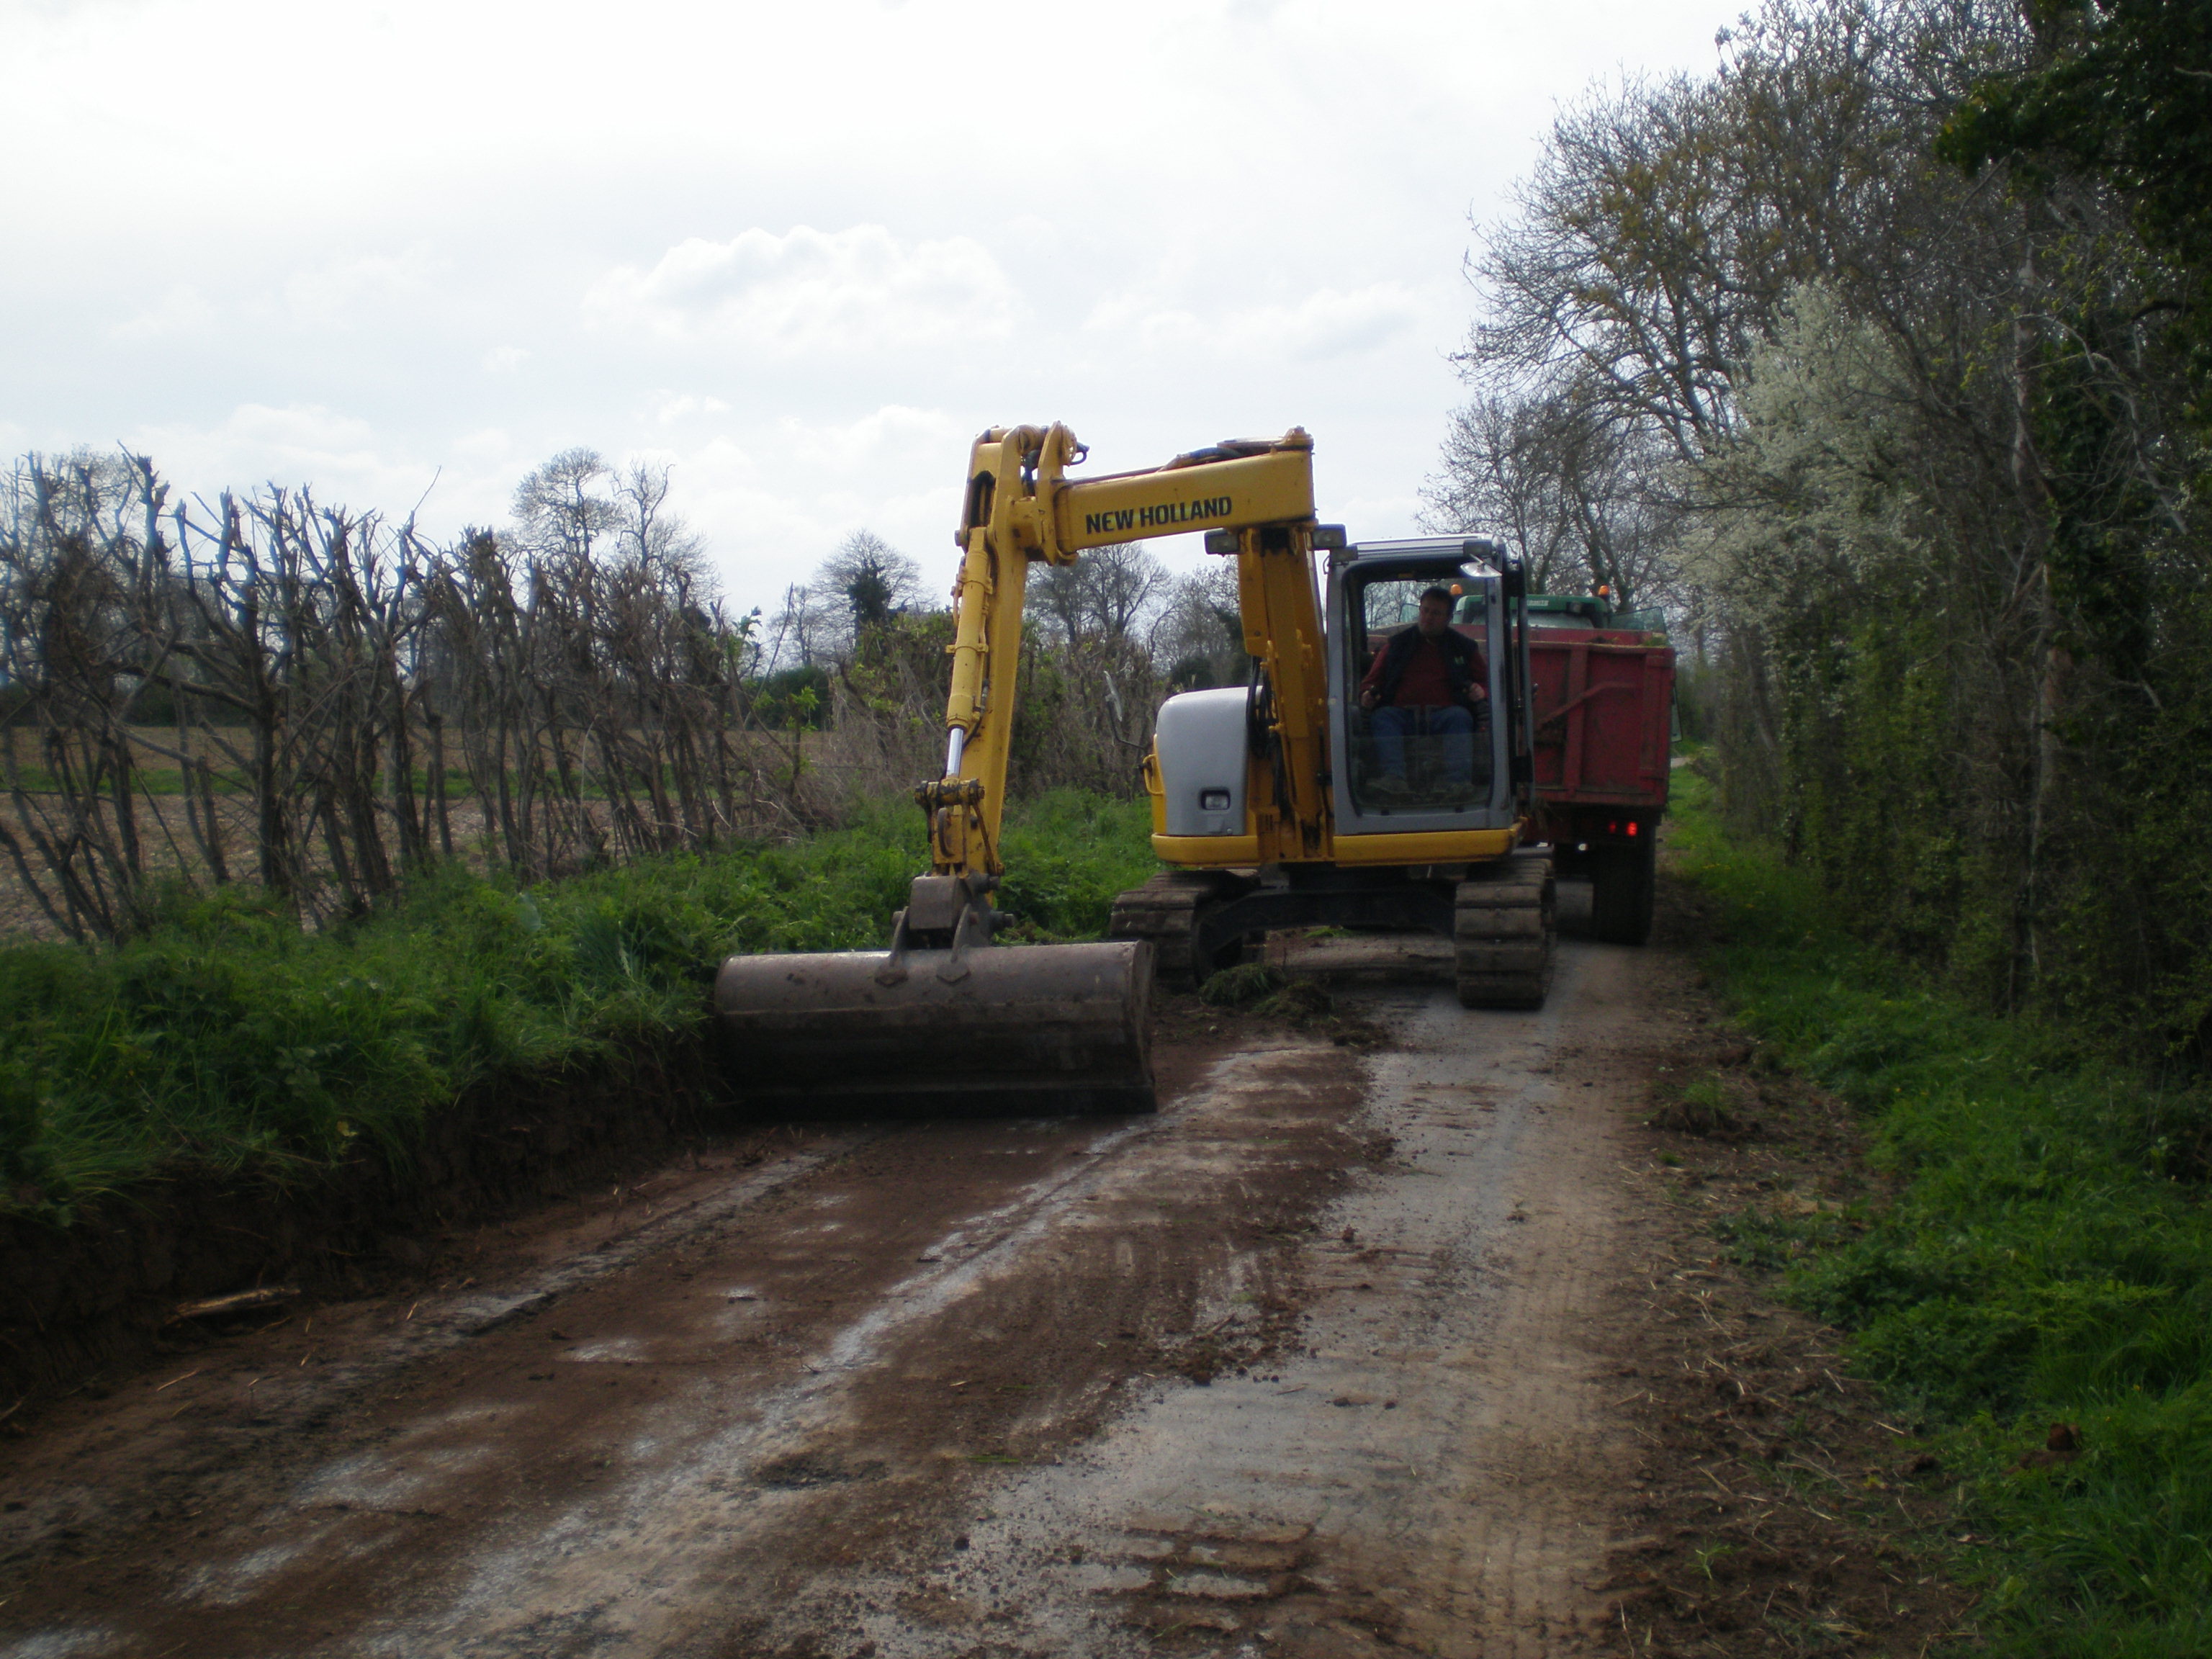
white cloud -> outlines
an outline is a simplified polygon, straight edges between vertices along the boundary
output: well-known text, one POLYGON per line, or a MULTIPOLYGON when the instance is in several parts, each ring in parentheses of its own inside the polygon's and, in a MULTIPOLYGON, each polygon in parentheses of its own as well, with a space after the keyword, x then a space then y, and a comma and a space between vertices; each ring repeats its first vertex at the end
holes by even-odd
POLYGON ((1019 308, 1014 287, 986 247, 966 235, 906 244, 879 224, 865 224, 832 234, 801 226, 780 237, 757 228, 720 243, 693 236, 669 249, 649 270, 625 264, 605 275, 586 296, 586 311, 615 325, 648 329, 672 339, 716 339, 781 359, 873 353, 955 339, 995 340, 1010 332, 1019 308))
POLYGON ((880 474, 889 466, 900 471, 921 461, 943 468, 962 432, 957 422, 945 410, 890 404, 847 422, 811 422, 788 416, 777 422, 793 459, 800 464, 851 477, 864 471, 880 474))
POLYGON ((1324 287, 1292 303, 1255 306, 1208 315, 1133 293, 1115 295, 1097 305, 1081 325, 1087 333, 1121 342, 1139 341, 1149 354, 1183 356, 1197 350, 1225 359, 1317 361, 1372 350, 1421 320, 1424 309, 1414 295, 1399 283, 1382 280, 1348 292, 1324 287))
POLYGON ((718 435, 697 449, 680 457, 663 456, 675 465, 686 465, 703 468, 722 477, 750 477, 757 472, 757 464, 750 450, 729 438, 718 435))
POLYGON ((503 428, 493 427, 466 434, 453 441, 451 448, 456 454, 474 460, 502 464, 514 458, 516 451, 512 436, 503 428))
POLYGON ((1376 537, 1379 532, 1373 526, 1381 526, 1380 535, 1425 533, 1417 525, 1423 504, 1418 494, 1408 492, 1385 495, 1353 495, 1328 502, 1324 517, 1346 524, 1355 536, 1376 537))
POLYGON ((316 405, 276 407, 260 404, 248 404, 239 406, 210 435, 221 441, 234 443, 288 459, 355 465, 371 463, 374 455, 375 428, 370 422, 316 405))
MULTIPOLYGON (((1712 27, 1737 0, 1583 0, 1544 10, 1416 0, 1376 9, 1302 0, 1129 0, 1104 31, 1085 12, 1046 8, 1016 33, 963 30, 954 0, 827 0, 793 9, 639 0, 616 30, 581 0, 544 0, 518 28, 514 7, 416 0, 316 8, 276 0, 0 0, 13 76, 0 107, 0 150, 19 156, 16 221, 42 228, 0 262, 0 306, 20 319, 0 380, 0 442, 58 451, 125 438, 190 490, 306 481, 322 499, 403 514, 438 478, 422 517, 434 535, 503 519, 521 473, 571 445, 674 465, 672 506, 708 537, 732 599, 767 601, 864 525, 916 556, 942 588, 969 440, 989 422, 1066 418, 1097 449, 1091 471, 1150 464, 1220 435, 1310 428, 1325 510, 1364 537, 1405 531, 1458 388, 1444 357, 1467 326, 1467 214, 1493 215, 1554 109, 1593 76, 1710 64, 1712 27), (1079 64, 1051 82, 1048 118, 1010 124, 1004 101, 947 94, 947 88, 1034 83, 1042 64, 1079 64), (332 118, 330 63, 377 92, 377 120, 332 118), (183 124, 167 118, 178 88, 238 84, 252 98, 201 100, 183 124), (128 213, 83 179, 132 179, 128 213), (769 65, 732 97, 729 64, 769 65)), ((1170 562, 1200 556, 1174 539, 1156 545, 1170 562)))
POLYGON ((728 413, 732 405, 720 398, 700 394, 687 393, 665 398, 660 404, 654 418, 661 425, 669 425, 685 419, 728 413))
POLYGON ((1297 359, 1308 361, 1368 351, 1394 337, 1420 319, 1421 308, 1413 295, 1396 282, 1381 282, 1346 294, 1324 287, 1294 305, 1262 307, 1231 317, 1227 334, 1246 349, 1271 346, 1297 359))
POLYGON ((211 427, 171 425, 141 428, 130 435, 130 447, 153 457, 163 472, 186 492, 210 496, 224 489, 250 489, 264 483, 310 489, 324 504, 402 517, 434 489, 445 517, 501 515, 511 485, 504 455, 472 468, 440 466, 439 461, 393 451, 372 422, 318 405, 276 406, 248 403, 211 427))
POLYGON ((283 286, 285 307, 297 320, 326 325, 356 322, 360 313, 377 304, 425 293, 443 264, 426 248, 416 247, 397 255, 379 254, 342 258, 292 274, 283 286))
POLYGON ((215 309, 197 289, 188 285, 169 288, 153 307, 109 329, 110 338, 119 343, 138 343, 207 328, 215 320, 215 309))
POLYGON ((743 440, 725 432, 696 445, 629 452, 671 465, 678 509, 707 537, 726 594, 746 605, 771 601, 791 582, 805 580, 823 557, 855 529, 868 528, 921 560, 931 590, 950 582, 957 558, 951 538, 957 514, 966 424, 943 411, 893 405, 849 422, 814 423, 787 418, 745 428, 743 440))

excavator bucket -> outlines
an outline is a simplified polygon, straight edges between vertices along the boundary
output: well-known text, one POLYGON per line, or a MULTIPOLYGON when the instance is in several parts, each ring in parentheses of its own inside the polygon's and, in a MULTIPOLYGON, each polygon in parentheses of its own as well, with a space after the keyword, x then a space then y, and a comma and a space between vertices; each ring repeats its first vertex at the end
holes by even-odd
POLYGON ((728 1073, 742 1097, 764 1109, 801 1115, 944 1115, 1150 1112, 1156 1107, 1150 1050, 1151 946, 1146 942, 732 957, 720 968, 713 998, 728 1073))

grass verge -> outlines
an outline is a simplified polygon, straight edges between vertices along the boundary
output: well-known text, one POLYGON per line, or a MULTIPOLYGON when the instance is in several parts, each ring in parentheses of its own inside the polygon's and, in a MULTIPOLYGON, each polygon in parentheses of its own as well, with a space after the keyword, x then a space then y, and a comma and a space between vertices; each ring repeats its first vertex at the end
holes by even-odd
MULTIPOLYGON (((706 990, 722 957, 733 952, 878 947, 927 851, 920 814, 902 802, 871 808, 849 827, 788 845, 655 860, 527 890, 453 868, 426 876, 391 910, 316 933, 301 933, 264 894, 241 888, 175 903, 149 934, 109 951, 51 943, 0 948, 0 1205, 66 1224, 76 1206, 186 1169, 293 1184, 370 1148, 403 1172, 426 1121, 468 1088, 502 1076, 557 1071, 626 1045, 696 1032, 707 1019, 706 990)), ((1018 939, 1097 938, 1114 894, 1152 872, 1147 805, 1060 792, 1011 814, 1005 841, 1011 876, 1000 903, 1023 917, 1018 939)))
POLYGON ((1869 1123, 1880 1196, 1841 1216, 1747 1211, 1719 1230, 1747 1263, 1785 1267, 1790 1299, 1851 1334, 1851 1363, 1937 1438, 1963 1521, 1961 1565, 1982 1590, 1981 1637, 1997 1653, 2124 1659, 2212 1652, 2212 1216, 2205 1185, 2212 1140, 2212 1091, 2102 1056, 2062 1029, 1978 1013, 1847 934, 1819 888, 1765 850, 1733 843, 1721 834, 1703 781, 1679 774, 1670 838, 1681 872, 1721 902, 1726 930, 1707 967, 1767 1054, 1838 1094, 1869 1123))

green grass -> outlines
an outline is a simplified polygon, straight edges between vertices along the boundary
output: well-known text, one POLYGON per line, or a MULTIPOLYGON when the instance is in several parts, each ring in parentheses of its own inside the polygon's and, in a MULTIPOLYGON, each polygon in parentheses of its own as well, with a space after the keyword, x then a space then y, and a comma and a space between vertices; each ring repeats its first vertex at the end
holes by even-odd
MULTIPOLYGON (((0 1203, 67 1221, 76 1206, 189 1169, 251 1175, 278 1184, 307 1179, 366 1146, 404 1171, 423 1124, 471 1086, 582 1063, 628 1044, 684 1041, 702 1029, 713 971, 729 952, 878 948, 927 853, 921 814, 904 802, 871 808, 849 827, 785 846, 655 860, 528 890, 451 868, 416 882, 396 907, 348 926, 307 934, 253 889, 176 901, 149 934, 110 951, 36 944, 0 949, 0 1203)), ((1061 793, 1019 809, 1005 831, 1010 878, 999 902, 1024 917, 1017 938, 1097 938, 1114 894, 1152 873, 1147 805, 1061 793)))
POLYGON ((1975 1544, 1963 1557, 1988 1594, 1979 1616, 1992 1651, 2117 1659, 2212 1653, 2212 1213, 2204 1182, 2212 1099, 2202 1079, 2161 1075, 2151 1054, 2133 1064, 2047 1022, 1989 1017, 1920 982, 1911 969, 1850 938, 1818 888, 1764 849, 1732 844, 1719 831, 1703 781, 1680 774, 1671 838, 1685 873, 1722 902, 1723 934, 1710 964, 1744 1024, 1790 1065, 1845 1097, 1870 1123, 1873 1163, 1888 1176, 1889 1196, 1850 1230, 1815 1218, 1736 1218, 1723 1229, 1741 1260, 1786 1270, 1789 1296, 1851 1333, 1851 1362, 1938 1436, 1975 1544), (2071 1462, 2021 1467, 2057 1422, 2079 1425, 2082 1451, 2071 1462))
MULTIPOLYGON (((186 793, 185 776, 179 768, 142 763, 132 766, 130 783, 133 794, 166 799, 186 793)), ((62 785, 55 772, 37 765, 17 765, 3 781, 33 795, 60 793, 62 785)), ((209 786, 213 795, 224 798, 252 796, 254 787, 251 774, 233 767, 211 768, 209 786)), ((477 793, 471 775, 457 764, 445 769, 443 792, 448 801, 473 799, 477 793)), ((587 774, 577 793, 581 799, 603 801, 610 797, 605 782, 596 775, 587 774)), ((428 768, 418 765, 410 769, 411 788, 418 799, 430 795, 428 768)), ((509 768, 504 775, 510 787, 520 790, 523 774, 509 768)), ((663 768, 664 780, 673 784, 676 769, 663 768)), ((628 772, 624 779, 635 787, 637 773, 628 772)), ((191 787, 197 793, 200 786, 196 779, 191 787)))
MULTIPOLYGON (((185 793, 184 776, 179 768, 133 767, 131 783, 134 793, 167 798, 185 793)), ((62 787, 57 775, 46 768, 21 764, 7 779, 8 783, 32 794, 58 793, 62 787)), ((248 786, 240 775, 219 770, 214 774, 213 791, 216 795, 228 796, 248 793, 248 786)))

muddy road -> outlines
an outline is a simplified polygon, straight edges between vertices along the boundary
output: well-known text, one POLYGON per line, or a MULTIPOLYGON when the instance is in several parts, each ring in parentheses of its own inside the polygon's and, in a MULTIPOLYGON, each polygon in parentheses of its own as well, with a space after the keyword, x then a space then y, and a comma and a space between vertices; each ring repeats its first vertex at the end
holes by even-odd
POLYGON ((791 1130, 714 1142, 632 1188, 583 1194, 502 1230, 436 1242, 420 1289, 249 1328, 50 1414, 5 1453, 0 1656, 881 1656, 1224 1654, 1507 1656, 1579 1653, 1618 1620, 1605 1583, 1638 1443, 1620 1401, 1652 1224, 1623 1148, 1683 1013, 1653 988, 1686 973, 1680 957, 1566 941, 1552 1000, 1540 1014, 1464 1012, 1421 945, 1325 945, 1304 959, 1382 1040, 1364 1044, 1177 1005, 1162 1033, 1166 1107, 1154 1118, 791 1130))

